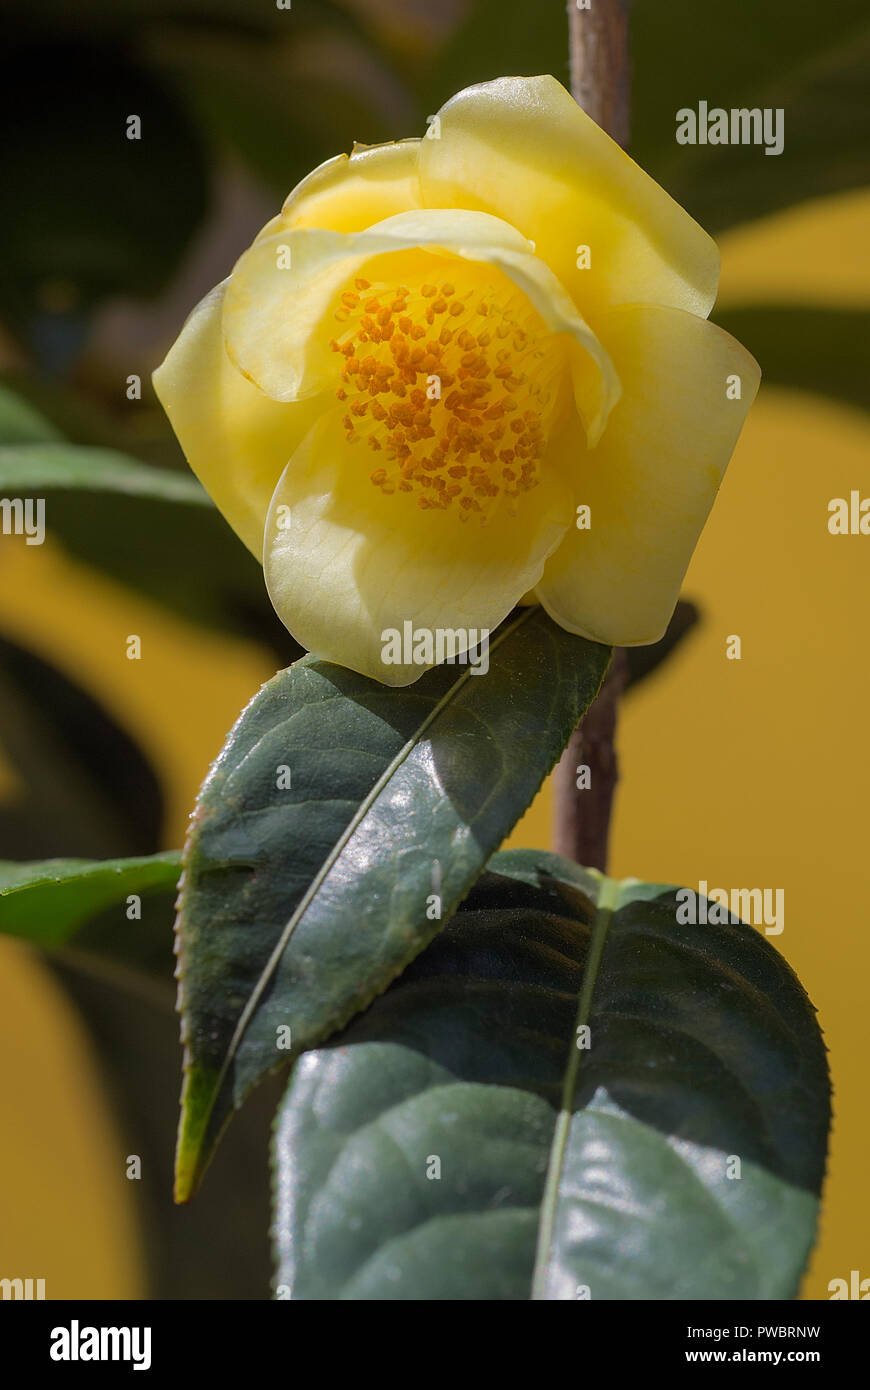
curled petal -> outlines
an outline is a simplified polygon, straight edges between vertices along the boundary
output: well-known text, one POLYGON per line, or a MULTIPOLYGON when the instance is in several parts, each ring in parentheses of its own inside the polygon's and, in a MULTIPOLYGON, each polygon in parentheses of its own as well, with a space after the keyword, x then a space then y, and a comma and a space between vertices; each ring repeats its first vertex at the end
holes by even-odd
POLYGON ((502 274, 522 290, 552 332, 565 334, 570 341, 576 401, 593 443, 619 394, 619 383, 609 357, 546 265, 530 251, 524 237, 508 224, 486 214, 438 209, 412 212, 392 217, 365 232, 348 235, 310 229, 280 232, 256 242, 239 260, 228 286, 223 321, 227 350, 242 374, 275 400, 292 401, 327 389, 336 376, 332 343, 340 291, 358 276, 419 284, 449 272, 456 258, 490 268, 491 276, 502 274))
POLYGON ((229 360, 224 345, 221 322, 226 281, 210 293, 192 312, 173 347, 153 376, 154 386, 190 465, 226 519, 255 556, 261 560, 265 518, 275 486, 292 453, 323 406, 317 398, 298 404, 278 404, 245 380, 229 360))
POLYGON ((603 319, 599 330, 619 367, 624 393, 596 450, 580 458, 576 476, 576 501, 591 508, 591 529, 570 528, 535 591, 547 611, 564 628, 602 643, 628 645, 651 643, 662 637, 678 598, 681 583, 759 383, 760 373, 756 360, 729 335, 706 320, 673 309, 640 306, 617 309, 603 319), (739 381, 740 399, 729 399, 736 392, 735 378, 739 381))
POLYGON ((720 259, 715 243, 663 189, 631 160, 583 111, 553 76, 530 78, 509 77, 467 88, 450 99, 438 114, 437 138, 421 140, 419 164, 423 202, 429 207, 465 207, 489 212, 509 221, 535 242, 538 254, 549 264, 594 328, 598 314, 611 305, 655 302, 707 316, 715 299, 720 259), (579 246, 590 247, 590 268, 577 267, 579 246))
MULTIPOLYGON (((369 481, 367 460, 345 438, 335 412, 323 415, 304 440, 277 486, 267 524, 264 565, 269 594, 277 612, 297 640, 321 656, 392 685, 409 685, 423 674, 424 664, 384 664, 384 633, 412 622, 414 629, 493 630, 540 577, 547 557, 558 545, 571 519, 570 495, 559 459, 546 471, 541 486, 524 496, 519 517, 495 516, 483 527, 473 518, 463 525, 456 511, 421 511, 407 494, 384 497, 369 481)), ((457 652, 465 652, 468 641, 458 640, 457 652)))
POLYGON ((350 156, 343 154, 326 161, 299 183, 286 199, 280 216, 263 231, 267 234, 280 229, 320 228, 348 233, 360 231, 394 214, 422 206, 418 172, 419 139, 411 139, 374 146, 357 145, 350 156))

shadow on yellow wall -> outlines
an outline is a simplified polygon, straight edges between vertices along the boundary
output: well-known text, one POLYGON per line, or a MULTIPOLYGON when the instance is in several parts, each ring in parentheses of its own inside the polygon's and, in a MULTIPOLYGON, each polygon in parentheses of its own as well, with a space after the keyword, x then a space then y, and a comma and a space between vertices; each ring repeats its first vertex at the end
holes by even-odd
MULTIPOLYGON (((863 917, 870 892, 867 840, 870 752, 864 724, 870 703, 870 649, 867 638, 870 538, 829 536, 826 504, 856 488, 869 497, 868 426, 861 416, 821 401, 764 389, 746 428, 684 586, 703 611, 703 626, 671 664, 625 703, 619 737, 622 774, 614 825, 611 872, 668 882, 785 889, 785 930, 773 942, 794 966, 820 1013, 833 1070, 835 1123, 820 1239, 803 1297, 827 1298, 829 1281, 857 1268, 870 1277, 870 1212, 864 1199, 868 1144, 864 1031, 870 940, 863 917), (741 636, 742 660, 726 660, 726 637, 741 636)), ((49 1298, 141 1296, 138 1251, 117 1145, 75 1017, 47 975, 22 948, 1 942, 0 1075, 6 1120, 0 1142, 0 1274, 45 1277, 49 1298)), ((48 543, 41 551, 18 546, 5 564, 0 629, 28 643, 99 696, 138 740, 168 789, 168 845, 180 844, 197 786, 239 709, 270 672, 259 649, 205 635, 67 560, 48 543), (125 660, 125 637, 134 631, 142 637, 142 661, 125 660)), ((865 193, 811 205, 732 235, 723 248, 723 302, 760 298, 848 304, 870 297, 866 252, 870 199, 865 193)), ((546 846, 550 837, 550 789, 546 786, 508 843, 546 846)))

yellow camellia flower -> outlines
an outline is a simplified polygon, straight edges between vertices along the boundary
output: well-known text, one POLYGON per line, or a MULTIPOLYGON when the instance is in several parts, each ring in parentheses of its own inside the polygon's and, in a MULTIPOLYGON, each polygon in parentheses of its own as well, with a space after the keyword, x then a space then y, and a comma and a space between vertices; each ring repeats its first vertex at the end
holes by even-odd
POLYGON ((291 634, 316 654, 391 684, 408 684, 422 674, 420 665, 383 664, 385 631, 441 629, 464 633, 493 629, 520 600, 537 599, 561 627, 604 643, 642 645, 660 638, 760 378, 757 364, 735 340, 706 320, 718 287, 718 251, 712 239, 585 114, 555 78, 500 79, 463 90, 443 107, 424 138, 355 150, 325 163, 301 183, 221 285, 196 308, 153 380, 191 465, 237 534, 262 561, 271 601, 291 634))

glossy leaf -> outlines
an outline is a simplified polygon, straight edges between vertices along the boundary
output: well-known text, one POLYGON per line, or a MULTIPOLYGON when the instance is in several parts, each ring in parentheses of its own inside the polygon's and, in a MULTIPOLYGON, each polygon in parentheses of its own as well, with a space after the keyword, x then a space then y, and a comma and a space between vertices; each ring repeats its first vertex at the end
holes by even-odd
POLYGON ((327 1046, 306 1054, 297 1065, 280 1114, 275 1143, 275 1230, 278 1297, 371 1300, 778 1299, 794 1297, 815 1231, 829 1117, 826 1056, 812 1007, 792 971, 759 931, 737 922, 714 926, 678 924, 676 889, 627 880, 619 884, 540 851, 499 853, 444 933, 360 1019, 327 1046))
POLYGON ((308 657, 270 681, 242 714, 201 791, 185 853, 178 928, 186 1070, 176 1188, 181 1201, 189 1196, 232 1110, 262 1076, 297 1052, 322 1040, 370 1002, 434 936, 529 803, 600 685, 610 650, 565 633, 534 607, 509 618, 490 641, 488 675, 473 675, 468 667, 441 666, 402 690, 308 657))

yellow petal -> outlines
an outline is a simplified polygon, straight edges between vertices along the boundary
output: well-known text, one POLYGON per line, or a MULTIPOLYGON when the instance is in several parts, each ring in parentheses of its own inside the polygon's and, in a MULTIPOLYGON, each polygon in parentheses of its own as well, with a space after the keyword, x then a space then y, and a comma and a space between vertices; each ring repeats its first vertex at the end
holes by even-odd
POLYGON ((153 376, 154 386, 190 465, 231 526, 258 559, 262 558, 264 523, 275 485, 293 452, 323 406, 319 399, 291 405, 275 403, 242 377, 227 357, 220 326, 226 281, 210 293, 191 314, 175 344, 153 376))
POLYGON ((550 265, 592 327, 607 306, 632 303, 659 303, 706 316, 715 299, 719 265, 718 251, 711 238, 583 112, 567 91, 551 76, 505 78, 464 89, 439 111, 438 137, 421 140, 419 163, 423 202, 429 207, 464 207, 490 212, 513 224, 535 242, 538 254, 550 265), (590 247, 591 268, 577 268, 580 246, 590 247))
POLYGON ((664 632, 678 598, 680 585, 758 386, 760 374, 756 361, 729 335, 706 320, 671 309, 642 306, 614 310, 598 327, 618 368, 624 391, 597 449, 583 458, 577 470, 576 503, 591 507, 591 530, 572 528, 547 565, 536 592, 548 613, 566 629, 607 644, 636 645, 657 641, 664 632), (740 378, 741 400, 728 399, 729 378, 740 378))
POLYGON ((450 274, 449 260, 457 258, 489 267, 492 277, 501 273, 523 291, 552 332, 565 334, 570 343, 576 402, 593 444, 620 390, 612 363, 547 266, 529 250, 525 240, 510 224, 486 214, 438 209, 396 215, 362 233, 348 235, 309 229, 276 233, 257 242, 239 259, 228 286, 223 321, 228 354, 242 373, 276 401, 297 400, 335 385, 336 368, 331 341, 340 328, 334 321, 340 308, 339 293, 363 272, 368 279, 416 285, 450 274))
MULTIPOLYGON (((320 656, 393 685, 410 685, 427 668, 416 664, 384 664, 384 634, 410 620, 414 629, 493 630, 541 575, 545 561, 560 541, 571 518, 570 496, 557 465, 544 470, 540 487, 524 495, 516 518, 499 507, 484 527, 473 518, 463 525, 456 511, 421 511, 407 494, 384 495, 368 481, 371 455, 346 441, 336 412, 323 416, 303 441, 276 489, 267 526, 264 566, 270 597, 279 616, 297 640, 320 656)), ((464 653, 468 641, 459 640, 457 650, 464 653)))
POLYGON ((483 251, 481 258, 498 267, 523 291, 553 334, 567 335, 575 399, 590 447, 597 443, 610 411, 620 395, 620 384, 611 360, 548 265, 531 251, 528 240, 513 227, 496 217, 464 210, 430 209, 391 217, 370 230, 404 236, 410 241, 462 247, 461 254, 467 255, 474 245, 483 251))
POLYGON ((386 218, 369 228, 370 232, 394 236, 411 245, 432 245, 467 249, 474 248, 496 248, 531 255, 530 242, 514 226, 500 218, 485 213, 463 209, 421 209, 403 211, 386 218))
MULTIPOLYGON (((422 206, 417 165, 420 140, 412 139, 374 146, 356 146, 350 156, 343 154, 326 161, 300 182, 285 201, 279 220, 282 227, 287 229, 318 228, 350 233, 360 231, 396 213, 422 206)), ((277 229, 270 224, 264 231, 266 235, 277 229)))
POLYGON ((526 295, 553 334, 564 334, 568 347, 575 404, 583 424, 588 445, 593 448, 600 438, 610 413, 620 396, 622 388, 614 364, 597 337, 585 322, 549 267, 537 256, 506 250, 493 252, 488 259, 502 270, 526 295))

